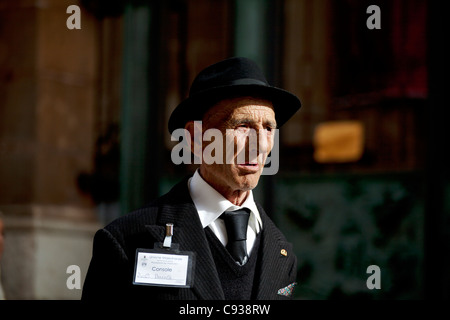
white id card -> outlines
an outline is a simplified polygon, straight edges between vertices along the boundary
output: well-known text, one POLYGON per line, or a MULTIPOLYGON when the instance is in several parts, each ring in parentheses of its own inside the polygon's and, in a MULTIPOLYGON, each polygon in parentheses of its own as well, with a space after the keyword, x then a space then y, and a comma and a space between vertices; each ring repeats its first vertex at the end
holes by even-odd
POLYGON ((193 285, 194 253, 192 252, 174 252, 166 250, 156 249, 151 250, 147 249, 137 249, 133 283, 135 285, 142 285, 157 286, 172 287, 189 288, 193 285))

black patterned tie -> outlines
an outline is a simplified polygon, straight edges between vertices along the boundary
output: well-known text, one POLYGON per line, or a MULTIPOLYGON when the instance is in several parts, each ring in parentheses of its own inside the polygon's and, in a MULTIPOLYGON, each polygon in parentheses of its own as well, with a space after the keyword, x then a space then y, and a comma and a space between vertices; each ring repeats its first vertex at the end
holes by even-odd
POLYGON ((230 254, 236 261, 236 263, 242 266, 247 262, 248 258, 246 242, 247 236, 247 229, 250 212, 250 209, 245 208, 234 211, 225 211, 220 217, 224 220, 227 231, 228 241, 226 247, 230 254))

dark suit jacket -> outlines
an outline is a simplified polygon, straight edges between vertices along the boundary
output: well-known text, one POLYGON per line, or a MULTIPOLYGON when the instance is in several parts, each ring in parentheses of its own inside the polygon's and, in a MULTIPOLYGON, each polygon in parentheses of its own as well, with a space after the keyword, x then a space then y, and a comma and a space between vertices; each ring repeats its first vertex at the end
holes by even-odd
MULTIPOLYGON (((189 194, 186 177, 169 192, 143 208, 123 216, 97 232, 94 238, 92 259, 85 280, 82 295, 82 300, 95 299, 160 299, 194 300, 198 299, 217 300, 224 299, 220 281, 205 233, 203 229, 194 204, 189 194), (165 235, 165 223, 174 223, 173 243, 179 243, 181 251, 192 251, 196 253, 194 284, 192 288, 175 288, 132 285, 133 278, 136 248, 142 248, 153 249, 155 242, 162 242, 165 235)), ((273 223, 261 207, 257 204, 263 224, 257 269, 256 273, 260 278, 255 280, 256 299, 270 300, 275 299, 285 299, 287 297, 277 294, 278 290, 287 286, 295 281, 297 261, 291 245, 273 223)))

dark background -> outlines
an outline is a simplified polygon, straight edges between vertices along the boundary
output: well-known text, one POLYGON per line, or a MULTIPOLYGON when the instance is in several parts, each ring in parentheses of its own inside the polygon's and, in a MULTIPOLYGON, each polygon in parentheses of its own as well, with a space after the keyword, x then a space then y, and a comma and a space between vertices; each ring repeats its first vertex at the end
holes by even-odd
POLYGON ((117 1, 83 0, 78 3, 82 10, 82 29, 69 31, 65 26, 67 2, 48 2, 46 7, 28 6, 26 1, 0 1, 0 209, 12 217, 11 206, 47 205, 90 209, 92 214, 81 217, 68 215, 66 219, 94 219, 102 225, 168 191, 173 184, 195 170, 195 166, 175 165, 170 160, 172 143, 166 127, 171 110, 188 94, 190 83, 201 69, 219 60, 235 55, 251 57, 262 67, 270 83, 296 93, 304 106, 280 131, 280 170, 276 176, 262 176, 254 195, 293 244, 299 261, 297 299, 440 299, 449 297, 449 233, 450 197, 445 109, 448 104, 444 98, 448 53, 444 1, 396 0, 392 1, 316 0, 217 0, 117 1), (363 151, 359 158, 343 162, 333 161, 318 162, 315 158, 315 130, 320 123, 354 120, 364 128, 363 151), (368 290, 366 268, 373 263, 381 268, 381 290, 368 290), (368 30, 366 7, 377 4, 381 11, 381 29, 368 30))

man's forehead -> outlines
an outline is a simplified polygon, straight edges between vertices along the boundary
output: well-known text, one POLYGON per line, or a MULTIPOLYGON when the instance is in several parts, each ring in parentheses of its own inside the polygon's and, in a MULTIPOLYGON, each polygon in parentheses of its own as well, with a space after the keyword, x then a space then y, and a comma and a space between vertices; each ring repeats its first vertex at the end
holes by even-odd
POLYGON ((205 115, 205 119, 220 118, 223 120, 233 118, 255 116, 257 115, 260 116, 262 115, 275 118, 275 115, 273 105, 271 101, 259 98, 251 97, 236 97, 238 98, 233 98, 222 100, 213 106, 205 115))

